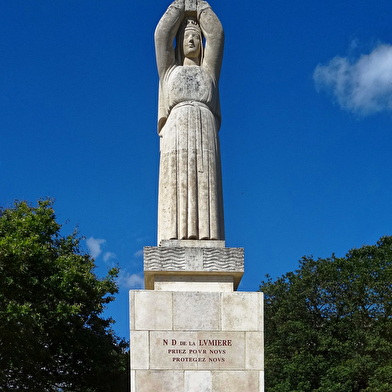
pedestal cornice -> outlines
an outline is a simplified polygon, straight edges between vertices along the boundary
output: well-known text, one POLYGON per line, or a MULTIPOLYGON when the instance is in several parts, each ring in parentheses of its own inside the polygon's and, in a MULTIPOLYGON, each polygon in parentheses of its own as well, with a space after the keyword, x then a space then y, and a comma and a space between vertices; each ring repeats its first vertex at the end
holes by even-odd
MULTIPOLYGON (((244 272, 244 252, 243 248, 208 247, 202 247, 195 242, 193 246, 175 246, 178 244, 173 243, 169 246, 151 247, 144 247, 144 264, 145 288, 149 290, 153 290, 156 277, 170 276, 182 278, 185 276, 199 277, 204 280, 209 277, 213 280, 215 276, 219 282, 224 278, 230 278, 233 283, 233 290, 237 289, 244 272)), ((199 243, 203 241, 196 241, 199 243)))

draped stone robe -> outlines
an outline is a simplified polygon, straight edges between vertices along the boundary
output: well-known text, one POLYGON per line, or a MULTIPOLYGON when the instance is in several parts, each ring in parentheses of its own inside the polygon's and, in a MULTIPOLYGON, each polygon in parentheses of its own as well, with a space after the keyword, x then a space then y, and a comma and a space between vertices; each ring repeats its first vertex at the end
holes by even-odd
POLYGON ((213 76, 201 66, 173 66, 167 72, 161 85, 163 98, 169 113, 167 120, 161 132, 158 215, 158 244, 163 239, 224 239, 223 206, 220 154, 218 131, 219 131, 219 102, 218 91, 213 76))
POLYGON ((158 118, 158 131, 160 138, 160 158, 158 212, 158 245, 163 240, 179 239, 216 240, 224 240, 223 203, 220 152, 218 132, 220 125, 220 109, 218 85, 223 53, 224 35, 221 23, 206 1, 197 1, 197 23, 201 30, 200 43, 201 43, 199 65, 184 63, 183 43, 186 20, 190 13, 183 0, 174 0, 158 23, 155 33, 155 45, 158 71, 160 80, 158 118), (176 48, 172 45, 175 37, 176 48))

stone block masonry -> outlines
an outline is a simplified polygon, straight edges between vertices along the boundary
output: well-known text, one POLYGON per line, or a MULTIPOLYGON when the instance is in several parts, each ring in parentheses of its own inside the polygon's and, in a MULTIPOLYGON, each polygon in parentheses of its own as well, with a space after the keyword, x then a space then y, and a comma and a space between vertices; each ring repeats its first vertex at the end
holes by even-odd
POLYGON ((131 363, 131 392, 180 392, 264 392, 263 336, 263 294, 259 292, 254 293, 236 292, 208 292, 158 291, 130 291, 131 363))

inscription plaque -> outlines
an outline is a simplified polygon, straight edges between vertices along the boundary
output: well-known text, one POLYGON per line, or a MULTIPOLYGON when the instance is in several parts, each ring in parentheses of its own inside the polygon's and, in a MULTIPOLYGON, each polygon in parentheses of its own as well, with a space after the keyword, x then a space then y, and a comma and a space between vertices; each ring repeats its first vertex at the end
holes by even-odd
POLYGON ((184 332, 150 331, 150 362, 151 368, 158 369, 242 369, 245 367, 245 333, 241 332, 184 332))

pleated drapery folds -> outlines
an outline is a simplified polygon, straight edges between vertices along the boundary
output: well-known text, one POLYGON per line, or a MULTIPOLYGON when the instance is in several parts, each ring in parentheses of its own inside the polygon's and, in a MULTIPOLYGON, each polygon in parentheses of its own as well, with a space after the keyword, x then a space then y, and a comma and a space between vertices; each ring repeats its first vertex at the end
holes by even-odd
POLYGON ((159 186, 159 234, 158 242, 163 239, 223 239, 223 201, 222 194, 219 140, 214 117, 208 108, 195 102, 188 102, 177 105, 170 114, 172 124, 166 124, 164 128, 161 143, 160 181, 159 186))

